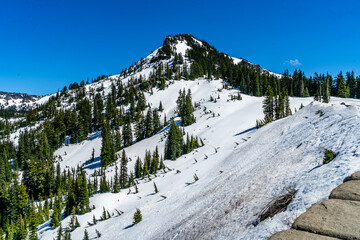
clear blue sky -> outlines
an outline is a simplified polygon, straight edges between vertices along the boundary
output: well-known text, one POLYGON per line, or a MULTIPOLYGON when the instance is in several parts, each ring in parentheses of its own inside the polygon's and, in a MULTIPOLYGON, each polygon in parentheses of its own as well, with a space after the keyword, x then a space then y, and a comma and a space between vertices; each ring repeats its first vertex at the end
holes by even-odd
POLYGON ((128 1, 60 1, 15 0, 2 2, 0 9, 0 90, 36 94, 46 94, 53 93, 72 82, 94 77, 103 74, 115 74, 160 46, 166 36, 181 33, 190 33, 201 40, 205 40, 222 52, 251 61, 275 72, 281 73, 287 68, 291 71, 300 67, 308 76, 316 72, 328 72, 334 75, 341 70, 346 71, 354 70, 356 74, 360 74, 360 1, 278 1, 274 0, 270 1, 152 1, 148 0, 128 1))

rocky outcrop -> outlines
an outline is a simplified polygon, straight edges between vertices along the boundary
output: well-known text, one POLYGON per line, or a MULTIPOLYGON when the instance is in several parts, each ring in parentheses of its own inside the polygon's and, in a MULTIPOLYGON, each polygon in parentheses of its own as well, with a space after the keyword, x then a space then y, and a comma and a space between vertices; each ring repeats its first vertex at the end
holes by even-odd
POLYGON ((269 238, 272 240, 290 240, 313 239, 317 240, 336 239, 347 239, 351 240, 360 239, 360 172, 356 172, 346 179, 347 181, 340 185, 331 192, 330 199, 316 203, 312 206, 304 213, 297 218, 293 224, 291 229, 277 233, 269 238))

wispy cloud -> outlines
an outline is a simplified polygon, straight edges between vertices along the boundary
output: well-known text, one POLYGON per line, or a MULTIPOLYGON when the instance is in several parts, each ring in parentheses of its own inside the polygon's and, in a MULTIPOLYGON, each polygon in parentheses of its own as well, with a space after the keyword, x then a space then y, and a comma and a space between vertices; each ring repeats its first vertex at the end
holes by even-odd
POLYGON ((284 62, 284 65, 287 65, 288 64, 292 66, 300 66, 303 64, 297 59, 293 59, 295 60, 289 60, 284 62))

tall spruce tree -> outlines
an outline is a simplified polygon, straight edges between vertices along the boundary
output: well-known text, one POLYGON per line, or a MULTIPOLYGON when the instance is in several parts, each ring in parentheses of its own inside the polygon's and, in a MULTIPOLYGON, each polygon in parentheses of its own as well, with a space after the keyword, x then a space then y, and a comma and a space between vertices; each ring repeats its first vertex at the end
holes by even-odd
POLYGON ((125 150, 124 151, 123 149, 121 158, 120 175, 120 184, 121 188, 125 188, 127 187, 128 179, 128 174, 127 169, 128 159, 126 155, 125 150))
POLYGON ((263 102, 263 110, 265 117, 265 122, 270 122, 274 120, 274 97, 272 89, 269 85, 268 87, 265 94, 266 96, 263 102))
POLYGON ((182 133, 179 127, 175 124, 174 120, 172 120, 171 123, 168 135, 166 140, 165 147, 165 154, 164 154, 166 159, 176 160, 177 158, 181 156, 183 143, 182 133))

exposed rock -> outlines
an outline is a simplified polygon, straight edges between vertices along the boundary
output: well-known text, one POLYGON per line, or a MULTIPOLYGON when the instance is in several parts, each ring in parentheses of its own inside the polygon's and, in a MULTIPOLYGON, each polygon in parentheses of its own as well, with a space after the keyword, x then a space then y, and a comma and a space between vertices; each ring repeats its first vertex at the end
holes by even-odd
POLYGON ((293 225, 293 228, 319 234, 338 238, 347 239, 360 239, 360 202, 358 201, 341 200, 335 199, 331 199, 325 201, 319 202, 310 207, 306 212, 296 219, 293 225))
POLYGON ((357 172, 356 172, 351 175, 351 179, 354 180, 360 180, 360 171, 359 171, 357 172))
POLYGON ((340 199, 347 200, 360 201, 360 180, 353 180, 344 183, 335 188, 331 193, 329 198, 332 199, 340 199))
POLYGON ((308 239, 315 240, 330 240, 339 239, 326 236, 316 234, 298 230, 290 229, 291 230, 282 231, 277 233, 268 239, 271 240, 310 240, 308 239))

